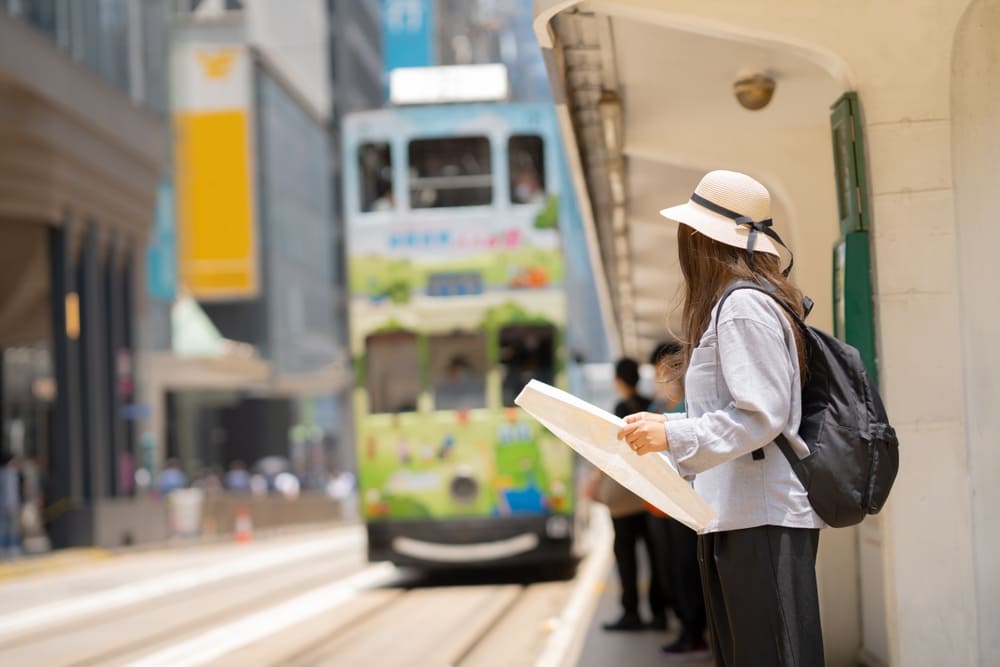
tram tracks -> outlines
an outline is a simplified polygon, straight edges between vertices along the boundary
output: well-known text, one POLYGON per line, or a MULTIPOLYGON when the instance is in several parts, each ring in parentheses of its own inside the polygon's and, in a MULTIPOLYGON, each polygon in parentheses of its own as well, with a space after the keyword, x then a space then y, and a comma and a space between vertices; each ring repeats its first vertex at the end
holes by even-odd
POLYGON ((493 587, 484 586, 450 590, 436 589, 409 590, 362 621, 345 628, 305 652, 301 652, 294 658, 280 663, 292 667, 323 667, 327 665, 349 666, 366 664, 395 665, 457 665, 489 631, 490 624, 504 614, 526 588, 518 586, 493 587))
MULTIPOLYGON (((360 571, 363 565, 359 564, 331 564, 317 567, 311 571, 298 571, 292 578, 278 577, 250 595, 234 594, 222 604, 208 604, 188 599, 175 601, 169 608, 142 613, 142 617, 128 619, 128 625, 156 628, 152 633, 135 633, 131 639, 96 654, 69 662, 72 667, 102 667, 107 665, 130 664, 157 649, 165 650, 182 638, 203 633, 205 629, 233 622, 246 616, 249 610, 267 608, 283 598, 305 594, 323 584, 360 571), (157 619, 169 619, 161 625, 157 619)), ((230 591, 219 591, 218 596, 228 596, 238 585, 229 587, 230 591)), ((116 628, 122 625, 120 618, 111 621, 116 628)), ((83 632, 90 635, 92 628, 83 632)))
MULTIPOLYGON (((422 577, 417 572, 364 562, 363 549, 332 548, 256 569, 243 564, 249 574, 208 580, 204 573, 219 562, 236 563, 241 558, 267 558, 268 549, 220 553, 218 559, 195 564, 204 581, 197 586, 178 585, 176 577, 193 569, 156 570, 160 579, 175 582, 174 590, 159 584, 162 594, 125 603, 107 594, 118 589, 117 579, 104 573, 91 582, 72 582, 72 588, 81 594, 55 600, 72 606, 54 615, 50 624, 31 618, 40 607, 26 608, 19 632, 0 633, 0 664, 36 664, 84 667, 100 666, 171 667, 214 665, 311 667, 329 665, 494 667, 500 665, 534 665, 552 641, 577 582, 569 579, 546 580, 537 570, 497 572, 477 571, 445 576, 422 577), (109 599, 111 606, 103 609, 77 598, 109 599)), ((140 579, 131 583, 150 589, 150 583, 140 579)), ((134 568, 123 570, 133 580, 137 574, 134 568)), ((0 617, 16 621, 17 613, 0 617)))

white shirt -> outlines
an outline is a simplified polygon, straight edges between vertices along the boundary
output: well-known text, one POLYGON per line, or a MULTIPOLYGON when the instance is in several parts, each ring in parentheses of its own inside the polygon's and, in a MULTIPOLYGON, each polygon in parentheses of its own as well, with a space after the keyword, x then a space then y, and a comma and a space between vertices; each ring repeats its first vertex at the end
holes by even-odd
POLYGON ((711 322, 693 352, 685 380, 686 415, 669 415, 665 427, 670 451, 664 453, 686 478, 693 478, 695 490, 718 514, 704 532, 734 530, 764 525, 809 528, 819 528, 825 525, 810 505, 805 490, 774 440, 782 431, 803 456, 809 451, 797 434, 801 416, 800 372, 792 327, 779 304, 763 293, 747 289, 734 292, 725 302, 721 315, 713 310, 711 322), (752 451, 763 448, 763 460, 753 460, 752 451))

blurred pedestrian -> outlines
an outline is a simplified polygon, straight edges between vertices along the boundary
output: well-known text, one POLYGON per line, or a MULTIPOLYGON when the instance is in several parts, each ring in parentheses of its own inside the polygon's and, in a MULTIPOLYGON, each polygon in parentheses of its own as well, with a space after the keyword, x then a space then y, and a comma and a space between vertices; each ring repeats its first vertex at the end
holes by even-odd
POLYGON ((162 497, 166 496, 175 490, 187 487, 188 482, 187 477, 181 468, 179 462, 172 458, 167 460, 164 469, 160 472, 158 482, 158 489, 162 497))
POLYGON ((618 436, 640 455, 663 451, 683 475, 694 480, 695 489, 717 515, 696 539, 714 659, 725 667, 748 665, 824 665, 824 656, 815 568, 821 520, 810 505, 805 489, 774 441, 780 435, 808 452, 797 433, 801 418, 801 394, 804 353, 802 334, 785 310, 804 316, 803 295, 781 269, 776 243, 783 244, 771 228, 769 192, 746 174, 713 170, 702 179, 688 202, 662 211, 664 217, 679 223, 677 238, 679 262, 684 279, 683 333, 686 415, 670 416, 647 412, 630 415, 618 436), (736 281, 751 281, 771 289, 771 295, 748 289, 736 291, 720 307, 719 297, 736 281))
POLYGON ((268 481, 266 477, 260 473, 256 473, 251 475, 249 483, 251 494, 255 496, 264 496, 268 494, 269 488, 268 481))
POLYGON ((8 453, 3 453, 0 457, 0 557, 11 558, 18 556, 20 552, 19 520, 21 501, 21 490, 16 457, 8 453))
MULTIPOLYGON (((661 564, 672 597, 674 610, 681 624, 681 632, 674 641, 661 647, 659 652, 668 659, 693 660, 705 658, 710 654, 705 638, 707 619, 697 556, 697 534, 682 523, 652 507, 649 519, 651 536, 657 555, 657 562, 661 564)), ((680 371, 683 361, 683 348, 679 342, 669 341, 658 346, 649 359, 656 373, 655 396, 650 412, 681 414, 685 412, 683 396, 683 379, 680 371)))
POLYGON ((355 476, 351 471, 337 469, 333 470, 330 480, 327 485, 326 490, 329 496, 335 499, 340 503, 341 517, 351 519, 357 517, 357 493, 355 476))
POLYGON ((243 460, 234 460, 230 464, 224 479, 225 487, 229 492, 240 494, 250 493, 251 489, 250 482, 250 475, 243 460))
POLYGON ((20 460, 20 481, 21 495, 20 528, 21 546, 24 551, 35 553, 48 550, 50 546, 46 535, 42 514, 44 506, 43 488, 45 483, 42 467, 33 455, 20 460))
POLYGON ((301 489, 301 485, 297 476, 290 472, 281 472, 276 475, 274 482, 274 488, 275 492, 290 500, 298 498, 301 489))
MULTIPOLYGON (((622 612, 619 618, 602 626, 606 631, 636 631, 648 627, 665 630, 667 626, 668 589, 650 536, 646 509, 643 500, 596 468, 589 484, 589 495, 608 507, 614 528, 614 554, 622 592, 622 612), (648 625, 643 622, 639 609, 639 574, 637 549, 641 542, 649 555, 650 577, 647 601, 653 618, 648 625)), ((651 400, 638 392, 639 372, 638 362, 629 358, 621 358, 615 365, 615 388, 620 398, 615 407, 615 414, 621 417, 648 409, 651 400)))
POLYGON ((121 494, 127 496, 132 496, 135 491, 135 463, 133 455, 129 449, 124 449, 120 454, 118 460, 118 481, 121 494))
POLYGON ((224 487, 220 470, 215 466, 203 468, 191 486, 200 489, 207 494, 216 494, 222 491, 224 487))

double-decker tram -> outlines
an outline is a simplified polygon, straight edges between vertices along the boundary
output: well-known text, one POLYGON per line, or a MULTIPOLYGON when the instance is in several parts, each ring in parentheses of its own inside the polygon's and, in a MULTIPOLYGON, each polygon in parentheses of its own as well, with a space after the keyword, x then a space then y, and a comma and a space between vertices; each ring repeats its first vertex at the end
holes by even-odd
POLYGON ((567 179, 554 111, 547 105, 488 103, 400 107, 348 115, 344 124, 344 195, 347 214, 351 344, 356 376, 354 395, 359 488, 371 559, 431 567, 568 561, 575 552, 578 529, 574 453, 513 404, 516 396, 531 377, 564 386, 567 376, 566 331, 567 291, 560 229, 577 210, 567 179))

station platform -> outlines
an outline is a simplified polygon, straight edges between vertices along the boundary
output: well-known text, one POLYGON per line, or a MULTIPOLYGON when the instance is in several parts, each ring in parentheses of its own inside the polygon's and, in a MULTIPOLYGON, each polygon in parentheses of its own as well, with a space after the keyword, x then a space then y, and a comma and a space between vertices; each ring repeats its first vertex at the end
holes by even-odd
MULTIPOLYGON (((602 625, 619 617, 621 613, 621 589, 612 551, 613 531, 610 518, 603 507, 597 505, 591 512, 592 542, 590 552, 577 573, 578 585, 584 590, 578 613, 574 615, 571 602, 564 617, 575 622, 574 638, 559 661, 560 667, 606 667, 614 665, 627 665, 631 667, 661 667, 665 665, 685 665, 689 667, 713 667, 713 660, 684 660, 670 659, 660 653, 660 647, 673 641, 679 636, 680 622, 670 610, 667 631, 647 630, 632 632, 610 632, 603 629, 602 625)), ((650 568, 643 549, 639 549, 640 612, 647 621, 652 616, 646 605, 650 568)))
MULTIPOLYGON (((648 630, 636 632, 610 632, 603 630, 602 624, 615 619, 620 615, 620 587, 617 573, 612 560, 605 577, 599 585, 599 596, 588 624, 585 636, 576 663, 580 667, 606 667, 614 665, 627 665, 631 667, 661 667, 665 665, 684 665, 690 667, 712 667, 715 663, 711 660, 683 661, 670 660, 660 654, 659 648, 677 638, 680 624, 676 617, 670 614, 667 631, 648 630)), ((648 586, 648 578, 643 581, 643 585, 648 586)))

